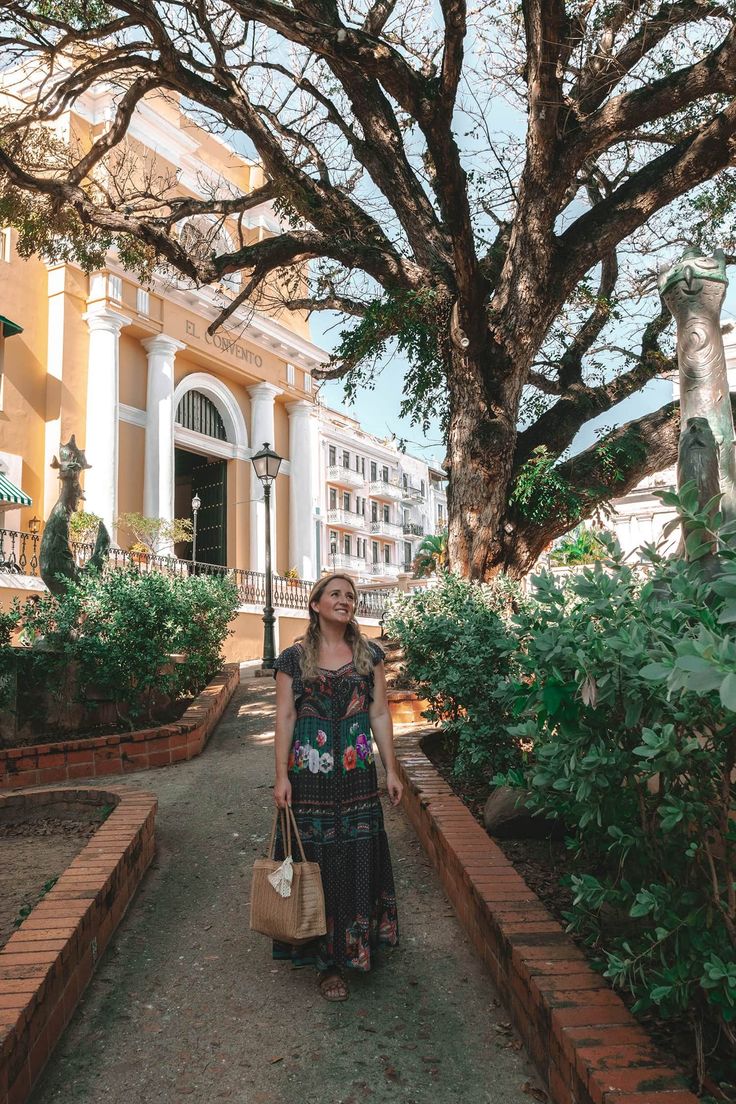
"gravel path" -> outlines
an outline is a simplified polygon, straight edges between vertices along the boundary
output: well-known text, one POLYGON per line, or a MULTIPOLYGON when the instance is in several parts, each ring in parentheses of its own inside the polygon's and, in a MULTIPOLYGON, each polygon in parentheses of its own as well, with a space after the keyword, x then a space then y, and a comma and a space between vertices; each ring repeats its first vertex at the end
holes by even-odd
POLYGON ((188 763, 110 781, 157 792, 160 804, 157 819, 157 856, 33 1095, 31 1104, 147 1104, 151 1102, 213 1104, 221 1100, 249 1104, 355 1104, 359 1101, 405 1104, 526 1104, 544 1098, 483 968, 473 955, 405 815, 384 802, 396 876, 402 943, 372 975, 354 978, 349 1002, 327 1005, 317 993, 314 972, 271 961, 268 941, 247 931, 247 898, 251 863, 264 850, 272 816, 271 781, 274 697, 272 687, 256 682, 240 686, 203 756, 188 763))

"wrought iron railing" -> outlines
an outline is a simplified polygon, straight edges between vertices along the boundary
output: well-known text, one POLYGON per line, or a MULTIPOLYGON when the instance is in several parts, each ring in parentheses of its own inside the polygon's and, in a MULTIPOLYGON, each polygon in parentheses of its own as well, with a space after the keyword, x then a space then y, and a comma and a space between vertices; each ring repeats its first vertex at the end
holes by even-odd
MULTIPOLYGON (((133 552, 113 547, 109 552, 107 563, 114 568, 133 567, 140 571, 159 572, 180 577, 201 576, 229 578, 235 583, 241 604, 253 604, 261 606, 265 604, 266 573, 221 566, 169 556, 133 552)), ((39 572, 39 534, 0 529, 0 572, 37 576, 39 572)), ((306 611, 312 583, 305 580, 285 578, 275 574, 271 577, 274 607, 306 611)), ((358 616, 381 618, 391 589, 359 589, 358 616)), ((77 564, 81 567, 92 557, 94 544, 72 542, 72 550, 77 564)))

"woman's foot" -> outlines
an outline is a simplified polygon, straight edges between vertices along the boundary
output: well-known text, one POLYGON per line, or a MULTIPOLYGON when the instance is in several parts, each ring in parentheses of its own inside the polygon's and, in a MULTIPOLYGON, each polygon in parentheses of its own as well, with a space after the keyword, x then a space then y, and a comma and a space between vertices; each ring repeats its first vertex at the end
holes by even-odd
POLYGON ((332 1002, 339 1002, 347 1000, 349 996, 349 990, 346 982, 338 970, 328 970, 318 974, 318 985, 320 993, 325 1000, 332 1002))

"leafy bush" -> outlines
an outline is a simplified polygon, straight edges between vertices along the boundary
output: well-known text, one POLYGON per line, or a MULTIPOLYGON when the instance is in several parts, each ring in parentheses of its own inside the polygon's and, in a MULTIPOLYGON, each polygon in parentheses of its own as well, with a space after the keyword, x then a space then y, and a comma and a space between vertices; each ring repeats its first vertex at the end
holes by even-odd
POLYGON ((599 535, 586 527, 582 526, 574 530, 557 543, 550 553, 550 561, 557 565, 566 565, 573 566, 597 561, 606 558, 606 547, 599 535))
POLYGON ((654 1007, 665 1017, 685 1012, 714 1017, 734 1042, 736 1019, 736 831, 734 789, 736 758, 736 551, 723 547, 715 558, 708 554, 713 542, 702 538, 710 522, 686 493, 670 497, 696 540, 687 539, 692 560, 662 558, 650 548, 648 574, 635 575, 612 542, 608 560, 569 579, 564 590, 549 574, 537 577, 537 603, 516 620, 527 645, 520 659, 527 680, 517 693, 517 710, 524 715, 511 734, 535 742, 535 761, 529 775, 537 807, 566 822, 581 871, 571 879, 575 897, 570 925, 602 951, 605 976, 636 995, 635 1011, 654 1007))
POLYGON ((456 773, 502 770, 519 763, 518 741, 505 728, 509 683, 516 640, 508 631, 504 618, 519 593, 511 584, 501 582, 493 586, 470 583, 451 573, 442 573, 434 587, 396 597, 386 620, 386 631, 400 640, 405 652, 407 672, 419 685, 431 704, 428 719, 441 721, 448 736, 457 741, 456 773))
POLYGON ((5 611, 0 610, 0 708, 6 707, 12 699, 14 690, 14 675, 13 652, 10 644, 12 637, 20 622, 21 616, 20 605, 17 599, 14 599, 9 610, 5 611))
POLYGON ((79 696, 84 700, 93 687, 96 696, 108 697, 123 706, 131 721, 150 716, 159 694, 173 699, 200 691, 220 665, 220 650, 238 603, 237 588, 227 579, 204 577, 181 578, 157 573, 140 573, 132 568, 82 576, 60 599, 45 595, 39 603, 25 605, 24 618, 28 632, 43 639, 43 646, 33 650, 33 680, 62 696, 69 693, 66 684, 68 670, 74 668, 79 696), (170 655, 182 652, 184 662, 171 662, 170 655))

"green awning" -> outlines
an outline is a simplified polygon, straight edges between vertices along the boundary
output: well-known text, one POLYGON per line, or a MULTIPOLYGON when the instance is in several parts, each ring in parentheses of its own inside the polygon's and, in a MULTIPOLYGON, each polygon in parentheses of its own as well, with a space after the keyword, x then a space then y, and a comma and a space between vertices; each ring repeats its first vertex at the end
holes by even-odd
POLYGON ((27 495, 4 475, 0 472, 0 507, 7 504, 30 507, 33 504, 31 498, 27 495))
POLYGON ((7 338, 23 332, 23 327, 18 324, 13 322, 0 314, 0 326, 2 326, 3 336, 7 338))

